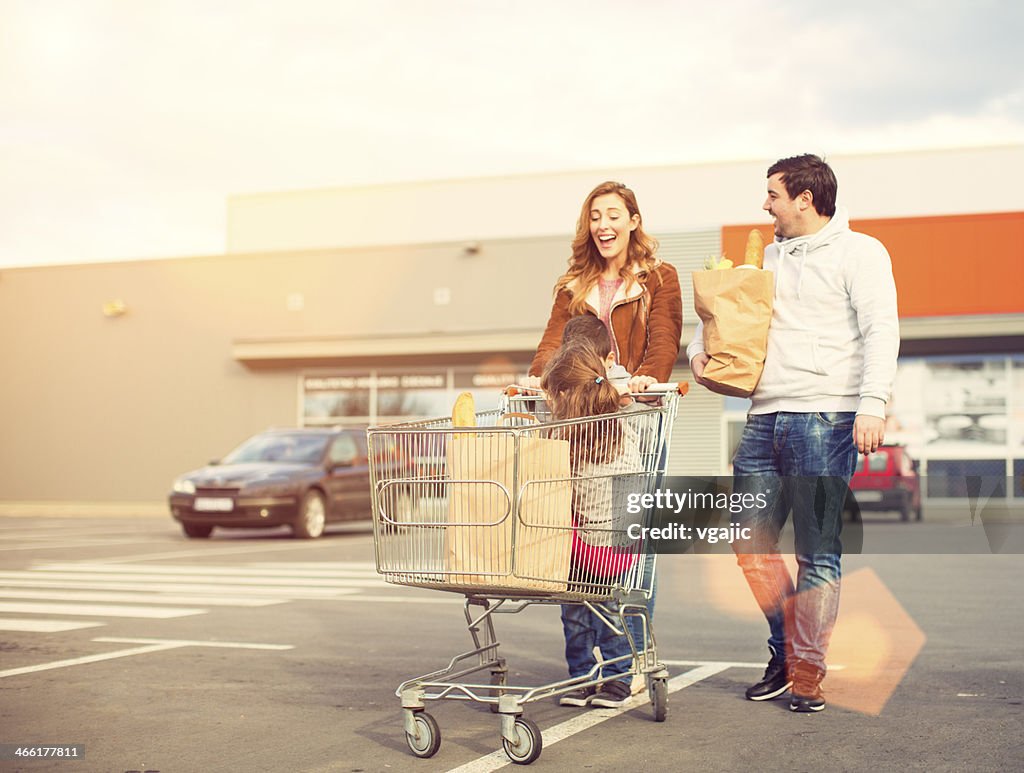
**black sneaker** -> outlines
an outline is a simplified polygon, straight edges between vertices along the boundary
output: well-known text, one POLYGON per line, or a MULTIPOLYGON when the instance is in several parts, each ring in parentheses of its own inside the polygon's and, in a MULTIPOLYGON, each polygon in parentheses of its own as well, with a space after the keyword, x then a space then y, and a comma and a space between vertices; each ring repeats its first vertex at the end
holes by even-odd
POLYGON ((820 683, 825 675, 825 670, 804 661, 798 660, 793 663, 793 683, 790 703, 789 707, 791 711, 804 713, 819 712, 825 709, 826 704, 820 687, 820 683))
POLYGON ((631 691, 629 681, 617 680, 603 684, 591 701, 591 705, 595 707, 608 708, 617 708, 626 704, 631 699, 631 691))
POLYGON ((757 701, 771 700, 783 694, 793 684, 787 672, 785 656, 777 652, 770 646, 771 658, 762 678, 759 682, 748 688, 745 692, 745 696, 748 700, 757 701))
POLYGON ((591 702, 595 695, 596 691, 594 686, 591 686, 583 688, 579 688, 561 695, 558 702, 560 706, 585 707, 591 702))

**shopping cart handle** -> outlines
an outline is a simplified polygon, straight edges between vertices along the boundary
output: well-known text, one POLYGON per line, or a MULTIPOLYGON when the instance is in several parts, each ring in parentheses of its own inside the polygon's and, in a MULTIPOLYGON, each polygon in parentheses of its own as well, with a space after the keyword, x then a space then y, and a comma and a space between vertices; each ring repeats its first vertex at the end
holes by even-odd
POLYGON ((668 393, 676 392, 681 396, 687 395, 689 388, 689 381, 676 382, 678 383, 664 382, 654 383, 648 386, 645 392, 633 394, 668 393))
POLYGON ((520 385, 510 385, 505 388, 504 393, 507 396, 511 397, 521 395, 535 396, 541 399, 544 399, 544 392, 539 388, 527 387, 520 385))
MULTIPOLYGON (((655 393, 665 394, 675 392, 682 396, 686 395, 689 390, 689 382, 684 381, 680 382, 661 382, 650 384, 644 392, 632 393, 636 395, 655 393)), ((544 391, 538 388, 526 387, 519 385, 509 385, 505 390, 505 395, 510 397, 520 395, 535 396, 542 399, 544 396, 544 391)))

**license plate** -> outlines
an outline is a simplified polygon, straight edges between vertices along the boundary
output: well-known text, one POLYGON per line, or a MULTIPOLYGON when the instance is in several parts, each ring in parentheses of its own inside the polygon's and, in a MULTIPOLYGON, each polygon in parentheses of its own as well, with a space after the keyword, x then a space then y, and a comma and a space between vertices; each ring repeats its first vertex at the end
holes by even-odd
POLYGON ((194 501, 194 510, 202 512, 229 512, 233 510, 234 506, 234 500, 230 498, 208 497, 197 497, 194 501))
POLYGON ((880 502, 883 498, 882 492, 874 491, 864 491, 862 492, 854 492, 854 497, 858 503, 869 502, 880 502))

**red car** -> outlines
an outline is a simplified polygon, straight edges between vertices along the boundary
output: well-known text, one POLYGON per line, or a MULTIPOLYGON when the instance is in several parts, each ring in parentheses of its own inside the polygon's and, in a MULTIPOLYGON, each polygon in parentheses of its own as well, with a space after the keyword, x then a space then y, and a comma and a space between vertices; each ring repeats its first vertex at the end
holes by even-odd
POLYGON ((909 521, 912 513, 919 522, 922 518, 921 488, 917 461, 911 458, 905 447, 896 445, 883 445, 873 455, 859 455, 856 471, 850 483, 850 487, 855 504, 848 499, 846 508, 851 514, 853 520, 859 520, 859 511, 898 511, 903 521, 909 521))

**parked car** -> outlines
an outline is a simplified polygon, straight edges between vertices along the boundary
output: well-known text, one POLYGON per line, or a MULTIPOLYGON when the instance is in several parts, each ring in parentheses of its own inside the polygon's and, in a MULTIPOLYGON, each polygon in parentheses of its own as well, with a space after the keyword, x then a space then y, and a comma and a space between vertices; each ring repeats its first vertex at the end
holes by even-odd
POLYGON ((331 522, 370 519, 371 501, 365 430, 349 428, 302 428, 264 431, 250 438, 220 460, 180 476, 174 481, 169 499, 171 514, 189 538, 208 538, 215 527, 267 527, 288 525, 296 538, 316 538, 322 536, 326 524, 331 522))
POLYGON ((846 508, 855 521, 861 511, 898 511, 902 521, 909 521, 912 513, 919 522, 923 517, 920 480, 917 461, 912 459, 904 445, 882 445, 874 454, 858 456, 857 467, 849 485, 854 503, 848 498, 846 508))

